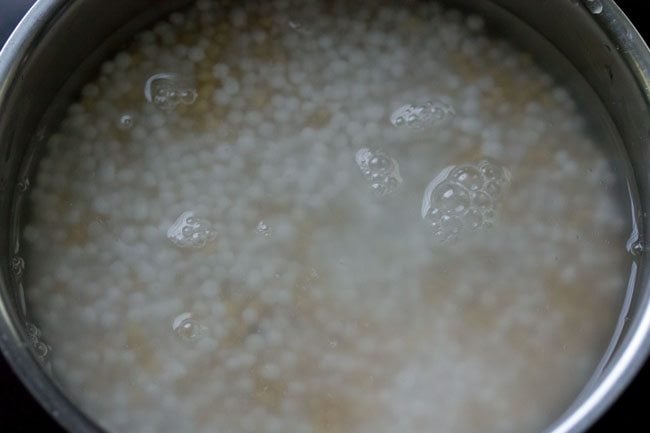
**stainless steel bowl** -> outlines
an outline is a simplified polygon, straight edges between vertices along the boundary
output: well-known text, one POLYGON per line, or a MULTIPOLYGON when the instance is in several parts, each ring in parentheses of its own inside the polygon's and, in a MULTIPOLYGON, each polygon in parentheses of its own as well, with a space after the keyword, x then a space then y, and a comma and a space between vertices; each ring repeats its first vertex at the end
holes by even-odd
MULTIPOLYGON (((43 143, 51 126, 61 120, 61 107, 96 69, 100 62, 112 49, 128 39, 134 32, 168 12, 186 4, 190 0, 115 0, 39 0, 22 21, 0 53, 0 348, 14 370, 49 413, 71 432, 101 432, 100 428, 74 405, 58 387, 30 350, 24 323, 28 319, 21 286, 11 279, 11 261, 20 246, 17 231, 20 215, 15 209, 20 198, 20 181, 25 174, 22 170, 28 150, 43 143)), ((650 114, 650 51, 629 21, 611 0, 549 0, 532 2, 516 0, 459 0, 454 2, 460 6, 486 12, 502 21, 504 30, 516 36, 521 43, 559 51, 580 73, 592 87, 609 113, 621 137, 634 173, 639 204, 635 211, 643 239, 643 229, 648 223, 646 208, 650 199, 650 114), (541 35, 531 39, 527 26, 541 35)), ((650 271, 642 255, 636 262, 636 279, 629 289, 616 332, 599 368, 575 401, 559 419, 546 430, 550 433, 581 432, 590 426, 612 403, 629 383, 644 362, 650 348, 650 271)))

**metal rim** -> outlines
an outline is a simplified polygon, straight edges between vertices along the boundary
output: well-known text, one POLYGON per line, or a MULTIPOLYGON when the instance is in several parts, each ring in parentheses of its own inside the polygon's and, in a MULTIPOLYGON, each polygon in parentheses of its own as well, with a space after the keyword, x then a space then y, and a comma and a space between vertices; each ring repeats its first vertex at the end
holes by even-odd
MULTIPOLYGON (((62 391, 46 373, 21 341, 25 341, 23 332, 17 328, 18 318, 5 307, 6 299, 0 299, 0 348, 9 365, 34 397, 49 414, 65 429, 72 432, 103 433, 102 429, 92 420, 83 413, 78 408, 62 391)), ((29 10, 12 33, 0 51, 0 112, 2 112, 2 102, 11 92, 11 83, 18 78, 21 61, 38 45, 42 38, 59 16, 65 12, 72 2, 65 0, 38 0, 29 10)), ((4 281, 0 281, 0 285, 4 285, 4 281)))
MULTIPOLYGON (((623 349, 618 352, 589 395, 577 402, 546 431, 552 433, 583 432, 604 414, 630 383, 643 365, 650 351, 650 304, 647 298, 642 306, 642 312, 630 327, 623 349)), ((96 433, 105 432, 97 424, 82 412, 55 384, 21 342, 22 331, 16 328, 17 318, 5 308, 5 299, 0 299, 0 348, 10 366, 40 404, 66 429, 73 432, 96 433)), ((19 75, 19 66, 61 14, 65 12, 72 2, 68 0, 39 0, 32 7, 18 25, 0 52, 0 104, 11 91, 10 85, 19 75)), ((639 90, 650 107, 650 50, 630 21, 612 0, 601 0, 604 10, 593 18, 610 38, 621 46, 620 55, 635 78, 639 90)))

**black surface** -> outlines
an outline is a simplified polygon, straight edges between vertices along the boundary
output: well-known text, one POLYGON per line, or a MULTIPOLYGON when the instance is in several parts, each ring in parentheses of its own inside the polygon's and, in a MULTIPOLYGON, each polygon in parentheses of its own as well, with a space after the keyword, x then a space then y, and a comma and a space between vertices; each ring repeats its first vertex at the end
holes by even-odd
MULTIPOLYGON (((0 433, 65 433, 39 406, 14 375, 4 359, 0 355, 0 433)), ((648 361, 632 384, 615 404, 605 415, 588 433, 610 433, 614 432, 635 433, 650 432, 650 421, 646 412, 647 393, 650 389, 650 363, 648 361)), ((2 44, 33 0, 0 0, 0 44, 2 44)), ((619 0, 618 3, 645 37, 650 42, 650 23, 645 22, 643 10, 647 3, 642 0, 619 0)))

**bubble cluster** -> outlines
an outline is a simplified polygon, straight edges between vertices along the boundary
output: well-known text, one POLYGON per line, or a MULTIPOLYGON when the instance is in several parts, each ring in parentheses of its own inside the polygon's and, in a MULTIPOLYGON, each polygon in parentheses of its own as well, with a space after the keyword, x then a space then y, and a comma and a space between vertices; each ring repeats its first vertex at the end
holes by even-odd
POLYGON ((177 337, 186 342, 194 342, 204 337, 207 330, 207 328, 194 318, 191 312, 185 312, 175 317, 172 323, 172 330, 177 337))
POLYGON ((46 359, 48 355, 52 348, 41 339, 42 334, 41 331, 37 326, 29 322, 25 322, 25 330, 30 344, 34 352, 38 359, 42 361, 46 359))
POLYGON ((186 211, 179 216, 167 231, 167 237, 177 246, 181 248, 200 249, 204 248, 207 244, 216 241, 217 233, 210 221, 196 216, 193 211, 186 211))
POLYGON ((421 215, 424 220, 431 224, 435 238, 443 242, 456 240, 464 232, 474 231, 492 224, 496 215, 496 211, 511 182, 511 176, 509 170, 503 166, 493 161, 485 159, 477 163, 457 166, 450 166, 441 171, 429 184, 425 191, 422 204, 421 215))
POLYGON ((172 111, 180 104, 189 105, 195 102, 197 97, 197 90, 177 74, 164 72, 155 74, 149 77, 145 83, 144 94, 146 100, 152 103, 157 107, 164 111, 172 111))
POLYGON ((456 112, 452 105, 440 100, 432 100, 419 105, 406 104, 400 107, 393 112, 390 117, 390 122, 397 127, 407 127, 417 129, 427 128, 437 126, 447 122, 455 116, 456 112))
POLYGON ((11 261, 11 271, 15 279, 18 280, 22 279, 25 267, 25 262, 23 258, 19 256, 14 256, 11 261))
POLYGON ((372 191, 379 196, 384 196, 392 193, 397 190, 403 181, 399 171, 398 161, 379 150, 371 150, 367 148, 363 148, 358 150, 355 156, 355 160, 364 177, 370 184, 372 191))
POLYGON ((269 237, 271 233, 270 227, 268 225, 265 221, 261 220, 258 224, 256 228, 257 233, 258 233, 265 236, 265 237, 269 237))

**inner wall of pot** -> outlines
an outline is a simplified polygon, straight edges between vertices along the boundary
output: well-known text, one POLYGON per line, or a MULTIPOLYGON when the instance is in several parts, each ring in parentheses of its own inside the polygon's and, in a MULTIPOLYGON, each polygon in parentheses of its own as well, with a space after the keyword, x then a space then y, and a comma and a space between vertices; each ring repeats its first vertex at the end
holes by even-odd
MULTIPOLYGON (((608 149, 602 149, 608 156, 622 183, 617 185, 616 195, 621 199, 619 204, 631 218, 632 237, 644 241, 645 213, 647 190, 647 176, 638 175, 647 172, 647 156, 643 138, 647 135, 647 103, 625 61, 619 54, 623 49, 620 43, 612 41, 597 21, 611 19, 606 13, 601 16, 593 14, 579 3, 554 0, 535 5, 508 0, 482 1, 457 0, 451 3, 463 9, 487 16, 494 32, 505 37, 519 48, 532 54, 537 62, 561 84, 567 88, 587 116, 588 128, 594 137, 600 137, 596 142, 607 145, 608 149)), ((634 322, 630 319, 641 313, 646 297, 647 273, 642 264, 644 257, 636 257, 631 270, 625 299, 621 299, 621 311, 617 325, 612 331, 612 339, 591 379, 584 388, 581 396, 589 394, 598 383, 603 374, 616 358, 617 350, 623 346, 629 329, 634 322)))
POLYGON ((47 141, 49 134, 58 127, 70 102, 77 98, 81 87, 96 74, 100 63, 130 40, 134 34, 167 14, 188 4, 191 0, 160 0, 153 9, 149 0, 121 0, 113 2, 98 0, 73 1, 63 0, 53 0, 36 4, 6 46, 14 44, 14 53, 5 75, 6 81, 0 84, 0 191, 0 300, 0 344, 3 353, 18 375, 45 409, 69 430, 77 432, 102 431, 83 414, 53 382, 48 372, 28 349, 25 323, 29 314, 25 305, 23 287, 12 278, 11 263, 20 248, 20 225, 23 220, 23 197, 20 193, 20 179, 25 179, 35 167, 40 149, 47 141))
MULTIPOLYGON (((63 117, 65 107, 76 97, 81 86, 95 75, 100 62, 124 46, 133 33, 172 10, 182 7, 189 0, 173 0, 158 2, 155 11, 147 0, 104 2, 100 0, 85 0, 59 9, 56 22, 50 26, 35 50, 21 62, 20 79, 16 80, 0 108, 0 112, 13 114, 0 118, 0 194, 0 225, 11 229, 0 234, 0 255, 3 277, 2 295, 9 308, 8 315, 14 323, 23 323, 28 316, 20 286, 9 284, 9 263, 19 248, 19 228, 24 221, 22 197, 18 192, 20 181, 29 178, 35 168, 39 150, 63 117), (101 16, 103 20, 87 19, 91 16, 101 16)), ((649 178, 638 174, 647 172, 647 151, 644 145, 649 133, 647 125, 648 109, 646 100, 619 51, 620 45, 612 41, 596 22, 606 16, 595 17, 577 3, 560 0, 549 0, 544 2, 520 2, 513 0, 479 1, 460 0, 444 2, 465 10, 478 12, 487 18, 492 29, 532 53, 537 61, 569 88, 574 90, 579 103, 589 107, 594 134, 607 135, 605 142, 614 143, 616 149, 608 150, 619 170, 636 172, 636 184, 618 186, 629 193, 617 194, 621 197, 631 196, 637 202, 634 212, 642 216, 646 200, 639 201, 638 197, 648 197, 649 178)), ((596 381, 626 334, 628 328, 647 300, 647 294, 641 290, 649 279, 648 271, 638 262, 640 271, 630 288, 619 326, 591 385, 596 381)), ((630 203, 621 201, 621 206, 629 207, 630 203)), ((638 220, 639 227, 644 227, 645 221, 638 220)))
MULTIPOLYGON (((645 228, 648 224, 647 203, 650 185, 648 143, 650 132, 648 125, 649 105, 647 90, 648 70, 647 47, 633 29, 617 6, 610 2, 595 14, 578 1, 551 0, 531 3, 514 0, 496 0, 492 2, 483 2, 477 7, 496 11, 495 16, 513 16, 518 18, 523 26, 535 29, 538 38, 509 26, 502 27, 503 34, 511 36, 533 52, 543 54, 537 59, 557 77, 562 77, 568 70, 560 71, 553 62, 545 62, 553 52, 559 54, 576 70, 598 99, 598 110, 602 112, 601 121, 607 123, 606 127, 620 144, 620 149, 618 161, 620 170, 628 172, 631 213, 634 229, 638 230, 638 237, 644 245, 646 241, 645 228)), ((650 294, 647 289, 650 276, 643 256, 637 257, 617 327, 613 335, 612 341, 593 379, 585 389, 585 393, 589 392, 603 374, 616 362, 617 358, 633 336, 633 331, 650 303, 650 294)), ((464 4, 474 4, 467 0, 459 0, 464 4)))

